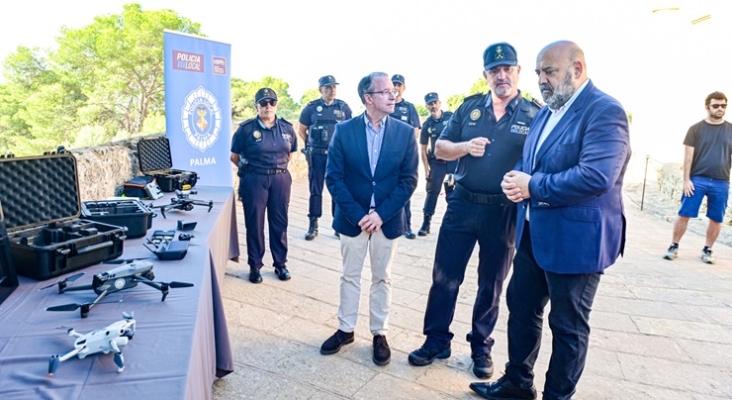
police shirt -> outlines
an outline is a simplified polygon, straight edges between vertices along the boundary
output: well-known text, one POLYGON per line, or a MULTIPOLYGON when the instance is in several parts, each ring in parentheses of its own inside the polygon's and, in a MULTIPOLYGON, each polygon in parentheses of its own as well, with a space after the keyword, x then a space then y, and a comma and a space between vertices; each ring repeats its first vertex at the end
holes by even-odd
POLYGON ((308 127, 308 145, 319 148, 327 149, 332 138, 337 123, 347 120, 352 118, 352 112, 349 106, 343 100, 335 99, 329 106, 320 98, 309 103, 302 111, 299 120, 300 123, 308 127))
POLYGON ((414 105, 407 101, 402 98, 402 100, 395 104, 394 112, 390 116, 398 120, 408 124, 416 128, 421 128, 421 124, 419 116, 414 105))
POLYGON ((275 117, 275 124, 270 128, 266 128, 259 118, 256 117, 241 123, 232 140, 231 152, 239 154, 240 158, 240 171, 243 165, 263 169, 286 169, 289 162, 289 153, 297 151, 297 139, 292 124, 281 118, 275 117))
POLYGON ((443 111, 441 117, 437 119, 435 119, 431 116, 426 119, 420 133, 420 137, 419 141, 420 145, 428 145, 427 152, 429 157, 432 158, 434 153, 435 143, 440 136, 440 135, 453 113, 449 111, 443 111))
POLYGON ((506 107, 506 112, 500 121, 496 121, 491 102, 491 92, 487 94, 478 94, 467 97, 446 125, 439 138, 441 140, 447 140, 455 143, 468 141, 478 137, 484 137, 490 140, 482 157, 474 157, 469 154, 459 158, 454 177, 457 182, 470 191, 488 194, 502 194, 500 184, 505 173, 513 169, 520 158, 530 123, 540 108, 538 104, 523 98, 520 92, 506 107))

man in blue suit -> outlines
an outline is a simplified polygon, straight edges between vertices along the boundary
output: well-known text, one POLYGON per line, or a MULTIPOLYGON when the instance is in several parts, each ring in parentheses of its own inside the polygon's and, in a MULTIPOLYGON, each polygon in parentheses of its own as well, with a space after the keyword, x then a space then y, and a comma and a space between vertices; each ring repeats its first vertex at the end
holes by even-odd
POLYGON ((353 342, 359 307, 361 274, 366 253, 369 252, 371 264, 370 313, 370 329, 373 336, 373 362, 378 365, 389 364, 391 353, 386 338, 391 297, 390 269, 397 246, 397 239, 405 233, 404 207, 416 188, 418 177, 417 168, 418 164, 417 147, 413 128, 389 116, 393 112, 397 93, 387 73, 375 72, 363 78, 358 85, 358 93, 367 111, 360 116, 338 124, 328 151, 329 155, 326 170, 326 184, 336 205, 333 227, 340 235, 340 243, 343 260, 343 271, 340 281, 340 303, 338 311, 339 330, 322 344, 321 353, 325 355, 337 353, 343 345, 353 342))
POLYGON ((562 41, 548 45, 538 54, 536 70, 543 98, 547 104, 532 122, 517 169, 505 175, 502 188, 510 200, 520 204, 517 215, 517 252, 506 298, 509 311, 508 326, 508 360, 504 377, 493 383, 472 383, 470 388, 487 399, 536 399, 533 368, 540 348, 544 307, 550 302, 549 324, 552 332, 552 352, 544 387, 543 400, 571 399, 584 368, 589 340, 589 315, 603 270, 612 265, 623 251, 625 239, 625 218, 623 213, 622 182, 630 155, 628 123, 624 109, 616 100, 597 89, 589 79, 582 50, 574 42, 562 41))

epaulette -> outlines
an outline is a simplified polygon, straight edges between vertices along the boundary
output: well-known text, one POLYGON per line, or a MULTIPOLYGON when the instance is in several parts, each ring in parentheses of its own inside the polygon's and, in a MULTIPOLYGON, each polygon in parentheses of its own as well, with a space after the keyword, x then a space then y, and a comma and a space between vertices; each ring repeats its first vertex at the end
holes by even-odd
POLYGON ((343 106, 347 106, 346 105, 345 101, 338 99, 336 99, 336 101, 340 108, 345 107, 343 106))
POLYGON ((536 106, 540 109, 544 107, 546 105, 544 104, 536 98, 534 98, 536 97, 532 98, 531 103, 536 106))
POLYGON ((257 118, 251 118, 249 119, 244 121, 239 124, 241 126, 243 126, 248 124, 255 120, 257 118))
POLYGON ((309 105, 314 105, 321 100, 319 97, 318 99, 312 100, 312 101, 307 104, 309 105))
POLYGON ((288 120, 285 119, 280 117, 281 118, 277 118, 281 121, 291 126, 292 126, 292 122, 291 124, 288 120))

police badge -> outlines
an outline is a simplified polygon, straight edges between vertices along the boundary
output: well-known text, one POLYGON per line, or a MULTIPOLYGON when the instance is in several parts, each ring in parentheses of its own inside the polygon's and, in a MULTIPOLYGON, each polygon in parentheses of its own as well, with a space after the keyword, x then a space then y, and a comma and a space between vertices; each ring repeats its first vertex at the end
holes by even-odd
POLYGON ((474 109, 470 114, 470 119, 473 121, 475 121, 479 119, 481 115, 481 111, 478 109, 474 109))

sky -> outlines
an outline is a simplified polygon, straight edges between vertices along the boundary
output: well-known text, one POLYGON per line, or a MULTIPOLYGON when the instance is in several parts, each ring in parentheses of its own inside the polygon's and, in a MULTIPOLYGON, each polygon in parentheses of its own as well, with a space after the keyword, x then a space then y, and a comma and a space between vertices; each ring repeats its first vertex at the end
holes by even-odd
MULTIPOLYGON (((201 30, 209 39, 232 44, 231 76, 252 82, 268 75, 284 79, 290 84, 290 94, 296 101, 324 75, 334 75, 340 83, 337 95, 357 109, 361 106, 355 89, 361 77, 373 71, 404 74, 406 81, 405 99, 422 105, 425 93, 436 91, 443 100, 453 94, 466 93, 482 75, 482 53, 490 43, 509 42, 517 49, 520 66, 519 89, 538 95, 535 68, 536 54, 546 45, 557 40, 574 40, 585 52, 588 74, 597 87, 619 100, 633 116, 631 143, 634 154, 630 170, 640 170, 647 154, 653 161, 681 163, 683 152, 682 140, 689 126, 705 117, 704 97, 716 89, 731 96, 729 29, 732 24, 732 0, 624 0, 606 1, 558 0, 553 2, 532 0, 499 1, 491 0, 400 0, 341 1, 328 0, 286 1, 279 0, 234 2, 217 0, 137 0, 144 10, 168 9, 201 24, 201 30), (692 25, 691 20, 710 14, 709 20, 692 25)), ((0 60, 22 46, 54 49, 61 27, 80 28, 93 22, 94 16, 120 14, 129 0, 68 0, 61 2, 29 0, 14 3, 13 12, 0 16, 0 60)))

